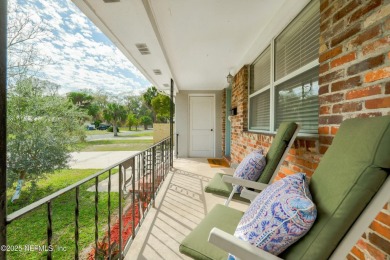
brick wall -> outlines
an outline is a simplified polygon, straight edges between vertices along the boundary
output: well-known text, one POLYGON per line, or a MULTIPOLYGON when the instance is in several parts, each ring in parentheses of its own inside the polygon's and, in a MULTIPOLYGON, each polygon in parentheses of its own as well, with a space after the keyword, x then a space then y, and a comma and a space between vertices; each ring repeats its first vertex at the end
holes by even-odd
POLYGON ((226 116, 226 89, 222 90, 222 115, 221 113, 222 119, 222 148, 222 154, 224 157, 225 153, 225 140, 226 116))
MULTIPOLYGON (((390 114, 390 1, 382 0, 373 0, 369 1, 361 0, 348 1, 338 0, 334 1, 321 0, 321 25, 320 48, 320 85, 319 102, 320 106, 319 125, 319 136, 320 152, 324 153, 331 143, 333 138, 337 131, 340 123, 345 119, 357 117, 372 117, 390 114)), ((376 218, 351 252, 347 259, 390 259, 390 216, 389 205, 386 205, 376 218)))
MULTIPOLYGON (((331 144, 341 122, 346 119, 357 117, 372 117, 386 115, 390 115, 390 0, 321 0, 321 24, 319 68, 320 79, 319 100, 319 138, 298 138, 295 142, 280 170, 277 179, 281 178, 286 175, 298 172, 305 172, 310 176, 316 168, 322 156, 331 144)), ((237 107, 238 114, 232 118, 232 127, 231 158, 233 163, 239 163, 245 155, 262 146, 266 152, 272 141, 273 135, 252 133, 247 130, 248 102, 248 76, 247 67, 243 67, 235 76, 232 91, 232 107, 237 107)), ((390 205, 385 205, 347 257, 349 259, 390 259, 390 205)))

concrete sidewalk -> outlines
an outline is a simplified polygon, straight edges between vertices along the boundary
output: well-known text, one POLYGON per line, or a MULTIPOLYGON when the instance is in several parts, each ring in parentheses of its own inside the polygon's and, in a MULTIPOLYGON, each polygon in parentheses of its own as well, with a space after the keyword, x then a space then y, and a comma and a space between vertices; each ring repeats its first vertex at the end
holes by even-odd
POLYGON ((137 151, 108 151, 106 152, 75 152, 71 153, 72 159, 70 163, 70 168, 75 169, 103 169, 115 164, 139 152, 137 151))

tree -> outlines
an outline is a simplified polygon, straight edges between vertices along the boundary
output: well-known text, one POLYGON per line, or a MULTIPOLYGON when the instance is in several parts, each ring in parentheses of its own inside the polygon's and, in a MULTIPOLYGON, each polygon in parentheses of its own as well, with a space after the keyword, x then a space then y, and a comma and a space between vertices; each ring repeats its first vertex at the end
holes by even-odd
MULTIPOLYGON (((158 96, 158 92, 156 88, 153 86, 152 86, 148 88, 145 93, 142 94, 142 98, 143 102, 147 108, 153 111, 152 102, 153 98, 157 97, 158 96)), ((152 114, 153 122, 156 122, 156 116, 153 112, 152 114)))
POLYGON ((136 117, 133 113, 129 113, 127 119, 127 123, 129 127, 129 130, 131 130, 132 126, 137 126, 138 124, 138 119, 136 117))
POLYGON ((139 117, 142 109, 143 104, 141 96, 129 95, 131 96, 127 96, 126 101, 126 105, 129 112, 133 114, 137 117, 139 117))
POLYGON ((140 119, 136 118, 135 125, 134 123, 135 127, 136 132, 138 129, 139 124, 140 126, 140 119))
POLYGON ((94 102, 92 103, 88 106, 87 111, 88 115, 91 116, 93 121, 101 121, 98 119, 100 119, 99 117, 101 109, 97 103, 94 102))
POLYGON ((152 99, 158 95, 158 92, 156 88, 157 87, 151 86, 142 94, 142 98, 146 105, 151 109, 152 107, 151 105, 152 99))
POLYGON ((77 106, 83 109, 88 109, 88 108, 93 100, 93 96, 87 93, 81 92, 69 92, 67 95, 67 96, 72 103, 77 106))
POLYGON ((108 103, 106 108, 103 110, 104 118, 113 125, 113 128, 114 136, 118 136, 117 130, 118 124, 118 123, 126 118, 126 110, 124 106, 117 103, 108 103))
POLYGON ((143 124, 144 128, 144 130, 147 130, 149 125, 151 125, 153 122, 151 117, 149 116, 142 116, 140 119, 140 123, 143 124))
POLYGON ((7 40, 8 62, 8 81, 10 84, 14 84, 18 81, 20 81, 27 76, 33 76, 45 65, 50 63, 50 58, 47 56, 39 52, 36 43, 45 38, 49 30, 48 25, 44 25, 42 21, 34 19, 19 10, 16 4, 10 4, 8 12, 9 16, 7 30, 7 34, 8 42, 7 40))
MULTIPOLYGON (((56 170, 66 168, 70 159, 70 152, 74 149, 77 142, 84 137, 84 133, 81 127, 81 120, 85 115, 66 98, 60 96, 56 90, 56 86, 46 81, 42 81, 30 78, 24 80, 18 81, 16 85, 10 86, 8 94, 7 137, 7 181, 9 186, 18 181, 17 192, 21 189, 23 182, 27 180, 32 182, 33 188, 37 179, 42 178, 46 174, 52 173, 56 170)), ((13 199, 17 199, 20 193, 16 192, 13 199)))
POLYGON ((156 116, 157 121, 154 122, 157 122, 165 123, 169 120, 170 116, 170 108, 171 102, 169 97, 161 94, 158 94, 157 96, 152 99, 151 104, 154 112, 156 116))

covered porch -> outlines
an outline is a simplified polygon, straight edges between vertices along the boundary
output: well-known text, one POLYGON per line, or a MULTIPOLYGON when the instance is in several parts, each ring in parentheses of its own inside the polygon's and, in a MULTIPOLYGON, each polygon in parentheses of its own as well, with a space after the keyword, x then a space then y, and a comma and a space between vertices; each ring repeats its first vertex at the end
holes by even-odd
MULTIPOLYGON (((150 210, 138 232, 138 233, 124 259, 191 259, 179 253, 179 246, 181 242, 200 222, 216 204, 223 204, 226 198, 203 192, 204 188, 213 177, 215 173, 223 173, 232 174, 234 169, 223 167, 210 167, 206 158, 180 158, 174 160, 173 167, 164 182, 156 198, 155 207, 150 210)), ((245 210, 248 204, 236 201, 232 201, 230 205, 238 209, 245 210)))
MULTIPOLYGON (((203 218, 215 204, 223 203, 226 198, 204 193, 204 187, 216 172, 233 173, 232 168, 211 168, 205 158, 226 157, 233 164, 237 164, 250 152, 259 148, 268 149, 281 121, 285 120, 303 123, 304 127, 279 171, 278 179, 297 172, 304 172, 310 177, 331 144, 340 124, 346 119, 358 117, 377 117, 390 115, 390 44, 390 3, 384 0, 366 1, 321 0, 283 1, 179 1, 142 0, 137 1, 117 0, 73 0, 78 7, 95 23, 142 73, 149 81, 175 101, 175 128, 171 134, 176 143, 176 158, 154 202, 126 253, 125 259, 187 259, 179 251, 179 243, 203 218), (287 64, 294 49, 279 50, 278 45, 299 47, 296 64, 279 69, 277 64, 287 64), (289 38, 292 34, 301 37, 311 44, 307 46, 295 41, 285 43, 282 39, 289 38), (302 13, 315 20, 298 19, 302 13), (197 132, 197 126, 201 126, 203 132, 197 132), (279 52, 285 55, 278 60, 279 52), (262 74, 265 68, 269 72, 262 74)), ((379 213, 346 258, 351 259, 387 259, 390 254, 389 248, 390 214, 388 203, 379 213)), ((232 202, 232 207, 243 210, 248 206, 244 203, 232 202)), ((1 95, 5 95, 5 80, 1 95)), ((5 174, 5 166, 1 167, 1 174, 5 174)), ((5 132, 0 132, 1 136, 5 139, 5 132)), ((5 156, 6 150, 0 153, 5 156)))

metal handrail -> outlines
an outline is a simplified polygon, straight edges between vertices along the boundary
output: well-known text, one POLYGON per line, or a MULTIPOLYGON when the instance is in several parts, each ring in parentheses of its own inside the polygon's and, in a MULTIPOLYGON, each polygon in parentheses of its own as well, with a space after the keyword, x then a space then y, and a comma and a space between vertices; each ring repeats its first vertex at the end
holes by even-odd
POLYGON ((83 184, 103 174, 112 169, 121 165, 131 159, 141 154, 145 151, 152 148, 157 146, 162 143, 170 139, 170 137, 168 137, 157 143, 145 150, 137 153, 127 158, 100 171, 75 183, 55 192, 54 193, 43 198, 27 206, 12 213, 7 216, 7 224, 9 224, 16 219, 17 219, 37 208, 60 196, 65 193, 66 193, 83 184))
MULTIPOLYGON (((108 192, 110 195, 111 189, 112 168, 119 167, 119 204, 118 208, 119 214, 119 241, 120 258, 122 259, 126 253, 135 237, 144 218, 147 213, 150 206, 155 207, 155 197, 170 168, 170 163, 173 158, 173 152, 171 149, 171 137, 167 137, 143 151, 137 153, 96 173, 77 182, 53 193, 27 206, 12 213, 7 216, 7 225, 27 214, 37 209, 46 203, 47 209, 47 217, 48 221, 47 230, 47 242, 48 246, 52 245, 53 230, 52 225, 52 201, 64 194, 75 190, 75 200, 76 204, 74 213, 75 219, 75 255, 75 259, 79 259, 79 190, 80 186, 95 178, 95 213, 94 217, 95 221, 95 232, 94 236, 95 260, 98 250, 98 207, 99 199, 98 192, 99 176, 108 172, 108 192), (131 177, 130 177, 132 193, 131 201, 132 211, 132 235, 127 241, 123 241, 123 215, 124 209, 122 203, 127 198, 126 194, 126 170, 131 168, 131 177), (135 224, 136 191, 135 183, 138 176, 138 192, 141 192, 147 198, 147 207, 143 213, 144 209, 140 207, 142 199, 139 197, 141 193, 138 194, 138 204, 140 215, 142 211, 142 219, 135 224), (145 190, 145 182, 152 187, 145 190), (143 182, 142 189, 140 185, 141 177, 143 182), (157 187, 155 182, 158 178, 157 187)), ((110 234, 111 228, 111 203, 109 194, 108 205, 108 239, 110 245, 112 243, 110 234)), ((47 258, 52 259, 51 252, 48 252, 47 258)), ((109 247, 109 254, 111 254, 111 247, 109 247)))

